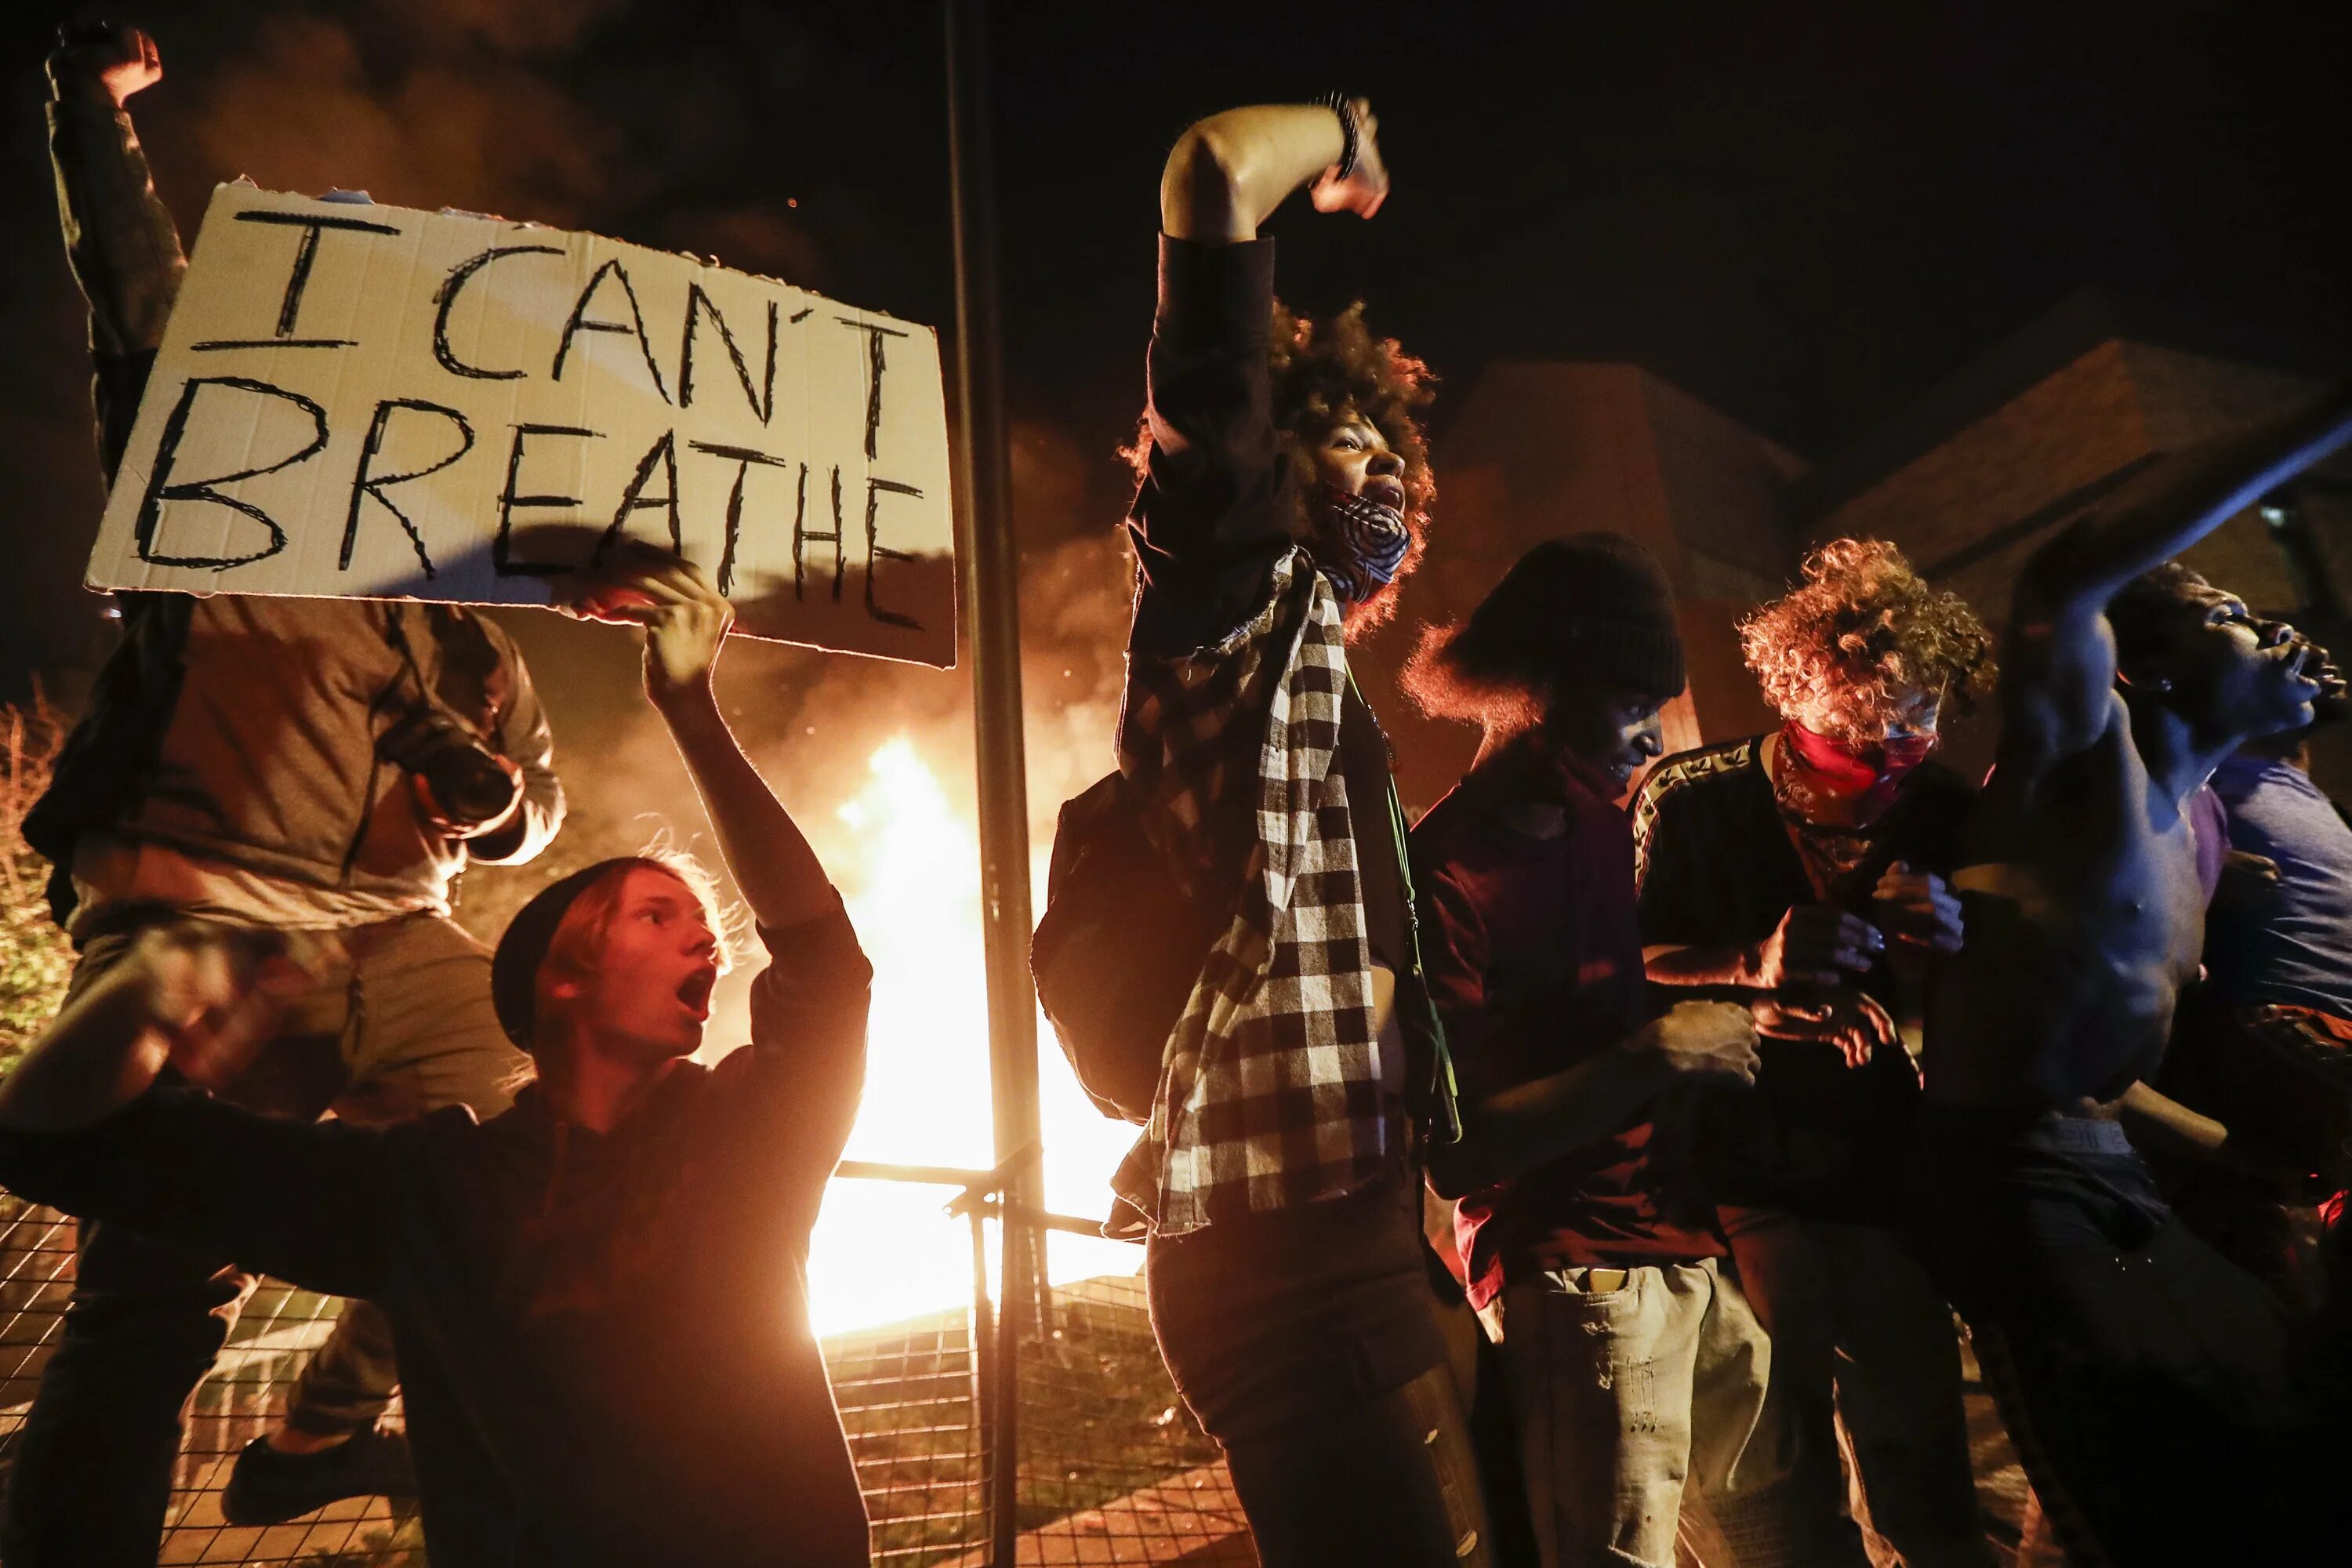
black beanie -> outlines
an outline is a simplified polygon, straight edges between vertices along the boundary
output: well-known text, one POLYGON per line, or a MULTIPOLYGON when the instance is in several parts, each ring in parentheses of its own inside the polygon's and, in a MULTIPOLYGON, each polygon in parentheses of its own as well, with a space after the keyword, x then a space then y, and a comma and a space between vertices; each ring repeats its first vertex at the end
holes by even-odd
POLYGON ((1612 532, 1591 531, 1548 540, 1523 554, 1451 638, 1443 658, 1472 679, 1520 687, 1595 685, 1630 689, 1663 702, 1679 693, 1685 683, 1685 655, 1675 620, 1673 588, 1653 556, 1635 542, 1612 532))
POLYGON ((512 1043, 528 1052, 531 1047, 536 1011, 537 976, 564 917, 577 899, 609 872, 635 865, 659 865, 643 857, 630 856, 606 859, 569 874, 539 892, 514 916, 500 937, 492 958, 491 984, 494 1009, 502 1029, 512 1043))

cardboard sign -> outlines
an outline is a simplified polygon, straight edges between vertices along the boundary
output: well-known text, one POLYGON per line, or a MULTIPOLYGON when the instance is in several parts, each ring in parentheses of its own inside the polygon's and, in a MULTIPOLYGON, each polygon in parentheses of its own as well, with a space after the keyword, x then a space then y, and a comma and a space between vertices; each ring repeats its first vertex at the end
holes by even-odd
POLYGON ((940 361, 932 330, 676 255, 516 222, 275 195, 241 183, 216 188, 121 468, 88 574, 92 587, 546 605, 557 576, 598 563, 625 537, 661 545, 696 562, 735 605, 746 634, 943 667, 954 663, 954 582, 949 463, 940 361))

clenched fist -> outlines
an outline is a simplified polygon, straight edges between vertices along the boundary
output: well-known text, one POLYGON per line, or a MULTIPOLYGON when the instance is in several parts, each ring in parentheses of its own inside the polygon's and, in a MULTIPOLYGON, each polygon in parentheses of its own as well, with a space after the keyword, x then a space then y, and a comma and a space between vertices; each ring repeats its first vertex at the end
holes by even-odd
POLYGON ((100 23, 60 28, 58 44, 47 60, 52 87, 60 96, 78 85, 95 84, 102 89, 119 108, 133 95, 160 80, 163 74, 159 51, 152 37, 136 26, 100 23))

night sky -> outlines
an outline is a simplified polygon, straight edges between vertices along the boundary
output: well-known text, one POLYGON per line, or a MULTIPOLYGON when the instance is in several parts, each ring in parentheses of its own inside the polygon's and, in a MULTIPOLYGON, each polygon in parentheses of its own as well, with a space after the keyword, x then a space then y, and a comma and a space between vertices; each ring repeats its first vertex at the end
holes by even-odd
MULTIPOLYGON (((1376 223, 1283 213, 1283 291, 1310 312, 1357 297, 1457 389, 1495 358, 1589 357, 1638 361, 1812 459, 1825 456, 1972 354, 2086 284, 2133 289, 2336 346, 2352 340, 2339 249, 2347 42, 2297 8, 2179 4, 1467 5, 1000 5, 994 37, 1009 383, 1030 463, 1018 524, 1028 550, 1111 524, 1124 497, 1113 447, 1132 426, 1150 305, 1157 174, 1165 147, 1189 120, 1227 105, 1347 88, 1373 99, 1397 185, 1376 223)), ((898 314, 952 327, 940 41, 934 6, 619 0, 158 0, 140 20, 159 36, 167 78, 134 105, 167 201, 190 231, 213 182, 243 173, 273 188, 362 187, 396 205, 487 210, 704 254, 898 314)), ((41 140, 39 66, 49 27, 74 8, 16 4, 0 30, 0 480, 13 555, 0 637, 0 693, 18 695, 33 668, 88 668, 105 635, 78 582, 100 499, 89 437, 79 305, 64 266, 41 140)))

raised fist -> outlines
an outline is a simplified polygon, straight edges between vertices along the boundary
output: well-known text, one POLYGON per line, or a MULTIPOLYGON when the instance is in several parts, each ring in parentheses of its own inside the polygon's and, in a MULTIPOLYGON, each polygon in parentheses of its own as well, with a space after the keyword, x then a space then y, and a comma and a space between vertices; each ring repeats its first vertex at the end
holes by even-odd
POLYGON ((95 85, 102 89, 119 107, 138 92, 162 79, 161 54, 152 37, 137 26, 96 22, 60 28, 58 44, 47 59, 52 89, 61 95, 73 87, 95 85))
POLYGON ((1354 166, 1346 180, 1339 179, 1337 163, 1318 179, 1309 189, 1309 199, 1318 211, 1328 213, 1351 211, 1367 219, 1373 216, 1384 201, 1389 190, 1389 174, 1377 142, 1377 121, 1365 98, 1349 100, 1357 121, 1357 144, 1354 166))

